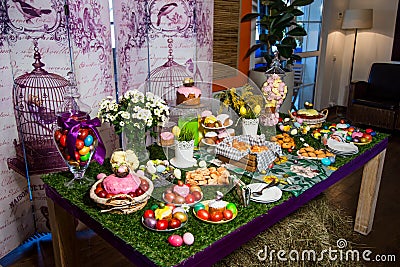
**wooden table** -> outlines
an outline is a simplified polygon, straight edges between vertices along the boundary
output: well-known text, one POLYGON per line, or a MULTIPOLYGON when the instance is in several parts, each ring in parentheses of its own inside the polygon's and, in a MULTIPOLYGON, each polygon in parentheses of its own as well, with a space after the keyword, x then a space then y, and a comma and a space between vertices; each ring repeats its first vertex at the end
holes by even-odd
MULTIPOLYGON (((357 232, 366 235, 371 231, 372 227, 386 150, 388 139, 386 138, 344 165, 334 172, 325 180, 315 185, 297 197, 293 197, 274 207, 266 213, 253 219, 248 223, 231 232, 209 246, 180 263, 179 266, 208 266, 228 255, 237 248, 294 211, 318 195, 329 187, 363 166, 363 172, 354 229, 357 232)), ((64 198, 52 187, 45 183, 46 194, 47 194, 56 266, 79 266, 74 244, 75 232, 74 217, 80 220, 117 249, 132 262, 139 266, 156 266, 153 262, 116 236, 108 229, 103 226, 78 207, 64 198)))

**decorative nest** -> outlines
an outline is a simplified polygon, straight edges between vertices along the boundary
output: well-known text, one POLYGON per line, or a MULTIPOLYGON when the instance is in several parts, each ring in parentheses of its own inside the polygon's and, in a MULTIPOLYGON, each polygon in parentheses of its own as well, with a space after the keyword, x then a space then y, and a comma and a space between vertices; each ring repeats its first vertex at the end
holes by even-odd
POLYGON ((90 198, 96 202, 102 209, 101 212, 108 212, 122 214, 129 214, 137 211, 143 209, 151 195, 153 191, 154 186, 151 180, 146 177, 142 176, 139 178, 147 180, 149 186, 148 190, 141 195, 137 197, 132 197, 127 194, 117 194, 110 198, 101 198, 96 195, 95 191, 99 183, 103 182, 104 178, 99 180, 91 187, 90 192, 90 198))
POLYGON ((328 115, 328 110, 326 109, 324 109, 319 112, 319 115, 313 116, 294 116, 290 111, 289 113, 291 117, 291 118, 295 119, 300 118, 304 121, 302 122, 305 123, 311 127, 313 128, 317 128, 322 126, 322 122, 323 124, 325 122, 328 115))

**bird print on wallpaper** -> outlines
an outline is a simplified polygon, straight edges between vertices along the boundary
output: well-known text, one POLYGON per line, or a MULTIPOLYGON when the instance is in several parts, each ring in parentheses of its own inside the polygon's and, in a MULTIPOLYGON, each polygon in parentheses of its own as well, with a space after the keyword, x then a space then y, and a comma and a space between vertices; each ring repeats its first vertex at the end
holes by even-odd
POLYGON ((45 9, 37 8, 26 2, 22 0, 11 0, 16 3, 16 7, 20 13, 24 16, 26 22, 29 23, 33 23, 31 20, 35 18, 38 18, 42 16, 42 14, 50 14, 51 12, 51 10, 49 9, 45 9))
POLYGON ((185 63, 186 73, 192 77, 196 81, 203 81, 203 79, 198 67, 197 64, 196 65, 190 57, 185 63))
POLYGON ((166 4, 160 8, 159 12, 157 16, 157 26, 160 26, 162 17, 164 17, 164 16, 168 18, 168 14, 172 12, 178 5, 175 3, 168 3, 170 4, 166 4))

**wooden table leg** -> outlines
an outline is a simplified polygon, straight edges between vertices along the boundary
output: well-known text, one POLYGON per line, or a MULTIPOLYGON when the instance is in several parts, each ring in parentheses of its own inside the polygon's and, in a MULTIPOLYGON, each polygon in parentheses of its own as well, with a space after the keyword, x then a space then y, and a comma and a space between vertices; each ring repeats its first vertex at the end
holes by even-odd
POLYGON ((366 235, 371 231, 374 217, 376 204, 379 192, 380 184, 384 161, 385 157, 386 149, 372 159, 364 166, 359 196, 358 204, 355 221, 354 231, 366 235))
POLYGON ((78 263, 76 245, 76 237, 75 224, 74 217, 58 205, 54 203, 51 199, 47 198, 48 207, 49 211, 49 216, 52 235, 53 248, 56 267, 72 267, 79 266, 78 263))

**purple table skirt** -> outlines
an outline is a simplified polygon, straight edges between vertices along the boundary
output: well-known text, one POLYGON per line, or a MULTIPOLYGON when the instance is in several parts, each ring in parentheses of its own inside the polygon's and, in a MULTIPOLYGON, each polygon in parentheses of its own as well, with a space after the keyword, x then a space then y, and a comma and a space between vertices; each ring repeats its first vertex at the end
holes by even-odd
MULTIPOLYGON (((179 264, 178 266, 209 266, 228 255, 245 243, 250 240, 299 208, 317 196, 329 187, 365 165, 369 161, 386 148, 389 140, 386 138, 373 147, 341 167, 326 179, 312 187, 297 197, 293 197, 269 210, 268 213, 255 218, 245 225, 238 228, 221 239, 215 242, 203 250, 195 254, 179 264)), ((45 184, 46 193, 49 198, 81 221, 114 247, 118 250, 133 263, 139 266, 156 266, 153 262, 126 243, 107 229, 102 227, 102 225, 76 206, 67 200, 61 197, 55 189, 45 184)))

